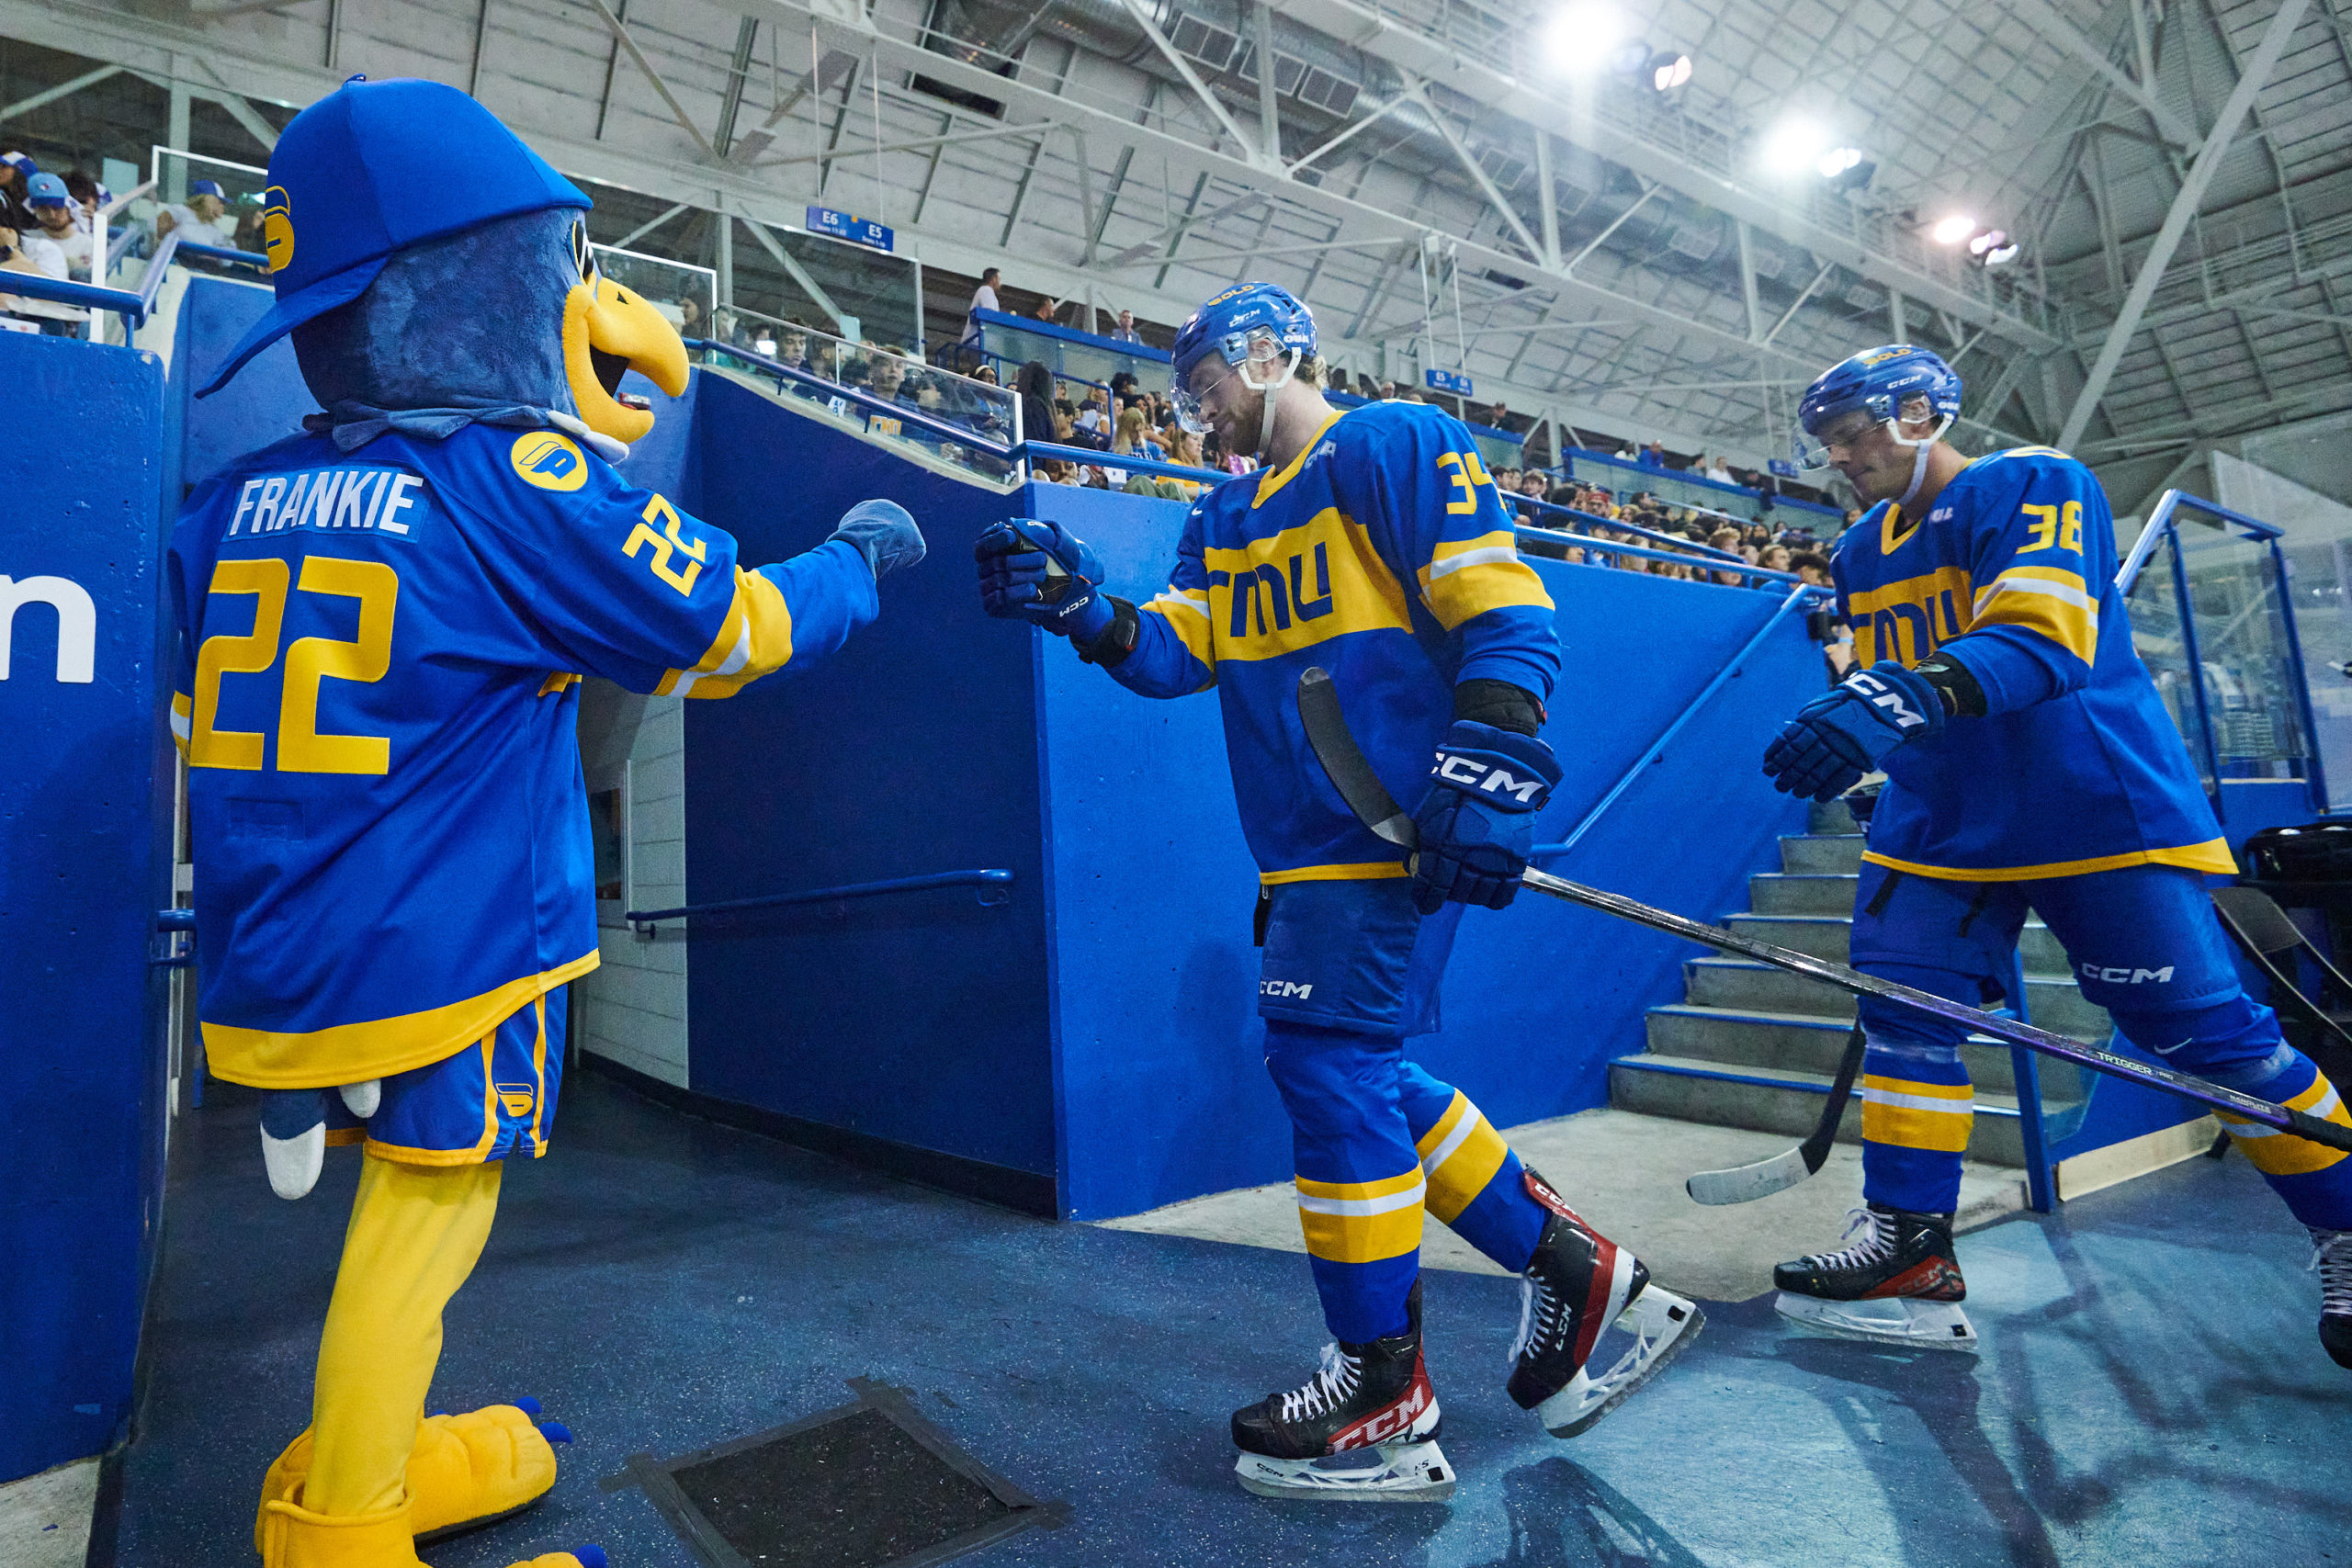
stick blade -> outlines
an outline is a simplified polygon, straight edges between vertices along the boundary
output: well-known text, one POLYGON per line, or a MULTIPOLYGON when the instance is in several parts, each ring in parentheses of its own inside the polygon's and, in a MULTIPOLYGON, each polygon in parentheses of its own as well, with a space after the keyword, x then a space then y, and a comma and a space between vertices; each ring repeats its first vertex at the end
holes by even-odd
POLYGON ((1738 1168, 1696 1173, 1686 1180, 1686 1191, 1692 1200, 1703 1205, 1723 1206, 1751 1201, 1800 1184, 1819 1168, 1808 1162, 1802 1145, 1764 1160, 1738 1168))
POLYGON ((1407 851, 1417 846, 1417 834, 1412 818, 1402 811, 1372 768, 1348 728, 1331 677, 1320 667, 1310 667, 1300 675, 1295 699, 1303 728, 1321 767, 1351 811, 1376 836, 1407 851))

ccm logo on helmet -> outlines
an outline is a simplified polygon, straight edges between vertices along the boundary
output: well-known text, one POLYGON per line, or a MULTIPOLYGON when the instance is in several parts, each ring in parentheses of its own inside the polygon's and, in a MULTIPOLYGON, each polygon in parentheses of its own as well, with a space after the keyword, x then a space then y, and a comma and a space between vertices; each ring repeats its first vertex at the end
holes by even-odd
POLYGON ((2170 983, 2176 967, 2168 964, 2161 969, 2134 968, 2122 966, 2107 967, 2085 963, 2077 967, 2083 976, 2112 984, 2170 983))
POLYGON ((1532 805, 1545 784, 1540 777, 1523 779, 1498 767, 1489 766, 1463 755, 1439 751, 1433 773, 1436 778, 1464 790, 1509 795, 1524 805, 1532 805))
POLYGON ((1310 997, 1315 985, 1272 980, 1261 980, 1261 995, 1277 998, 1294 998, 1305 1000, 1310 997))

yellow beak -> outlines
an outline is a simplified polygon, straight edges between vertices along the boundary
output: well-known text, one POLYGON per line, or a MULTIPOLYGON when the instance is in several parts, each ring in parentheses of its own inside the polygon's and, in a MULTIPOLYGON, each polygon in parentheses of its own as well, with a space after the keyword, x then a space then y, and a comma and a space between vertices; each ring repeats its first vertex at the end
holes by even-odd
POLYGON ((592 295, 586 284, 574 285, 566 300, 562 333, 567 378, 582 419, 593 430, 623 442, 634 442, 649 433, 655 420, 651 410, 621 402, 616 390, 623 374, 634 368, 673 397, 683 395, 689 380, 686 351, 675 329, 649 302, 608 278, 599 276, 592 295))

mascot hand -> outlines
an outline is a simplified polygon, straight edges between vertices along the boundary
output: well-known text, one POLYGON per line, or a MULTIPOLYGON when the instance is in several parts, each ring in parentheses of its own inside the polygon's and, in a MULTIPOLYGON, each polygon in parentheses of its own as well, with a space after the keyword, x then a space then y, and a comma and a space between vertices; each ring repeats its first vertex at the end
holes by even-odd
POLYGON ((925 556, 927 547, 915 521, 903 506, 888 500, 877 499, 862 502, 846 513, 828 540, 840 539, 849 542, 865 556, 877 581, 892 572, 919 563, 925 556))
MULTIPOLYGON (((323 1088, 265 1091, 260 1120, 265 1165, 272 1189, 279 1197, 296 1201, 310 1192, 322 1170, 326 1137, 329 1091, 323 1088)), ((375 1112, 380 1097, 380 1079, 370 1079, 334 1089, 350 1114, 363 1121, 375 1112)))

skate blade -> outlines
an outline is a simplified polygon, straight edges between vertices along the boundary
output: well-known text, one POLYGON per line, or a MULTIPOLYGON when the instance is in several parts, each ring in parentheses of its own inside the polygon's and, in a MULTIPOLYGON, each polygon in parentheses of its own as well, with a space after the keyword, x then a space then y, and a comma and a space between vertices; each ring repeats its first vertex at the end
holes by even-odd
POLYGON ((1619 1314, 1611 1327, 1633 1336, 1634 1342, 1603 1374, 1592 1376, 1589 1361, 1562 1391, 1539 1405, 1536 1413, 1551 1436, 1570 1438, 1590 1428, 1667 1365, 1700 1334, 1705 1316, 1697 1304, 1652 1282, 1619 1314))
POLYGON ((1776 1297, 1775 1311, 1792 1321, 1833 1336, 1912 1348, 1977 1354, 1980 1348, 1976 1332, 1959 1303, 1919 1301, 1906 1297, 1840 1303, 1781 1291, 1776 1297))
POLYGON ((1246 1453, 1239 1455, 1236 1468, 1241 1486, 1253 1495, 1280 1499, 1388 1503, 1436 1503, 1451 1499, 1456 1484, 1453 1470, 1435 1440, 1387 1444, 1314 1460, 1290 1461, 1246 1453))

